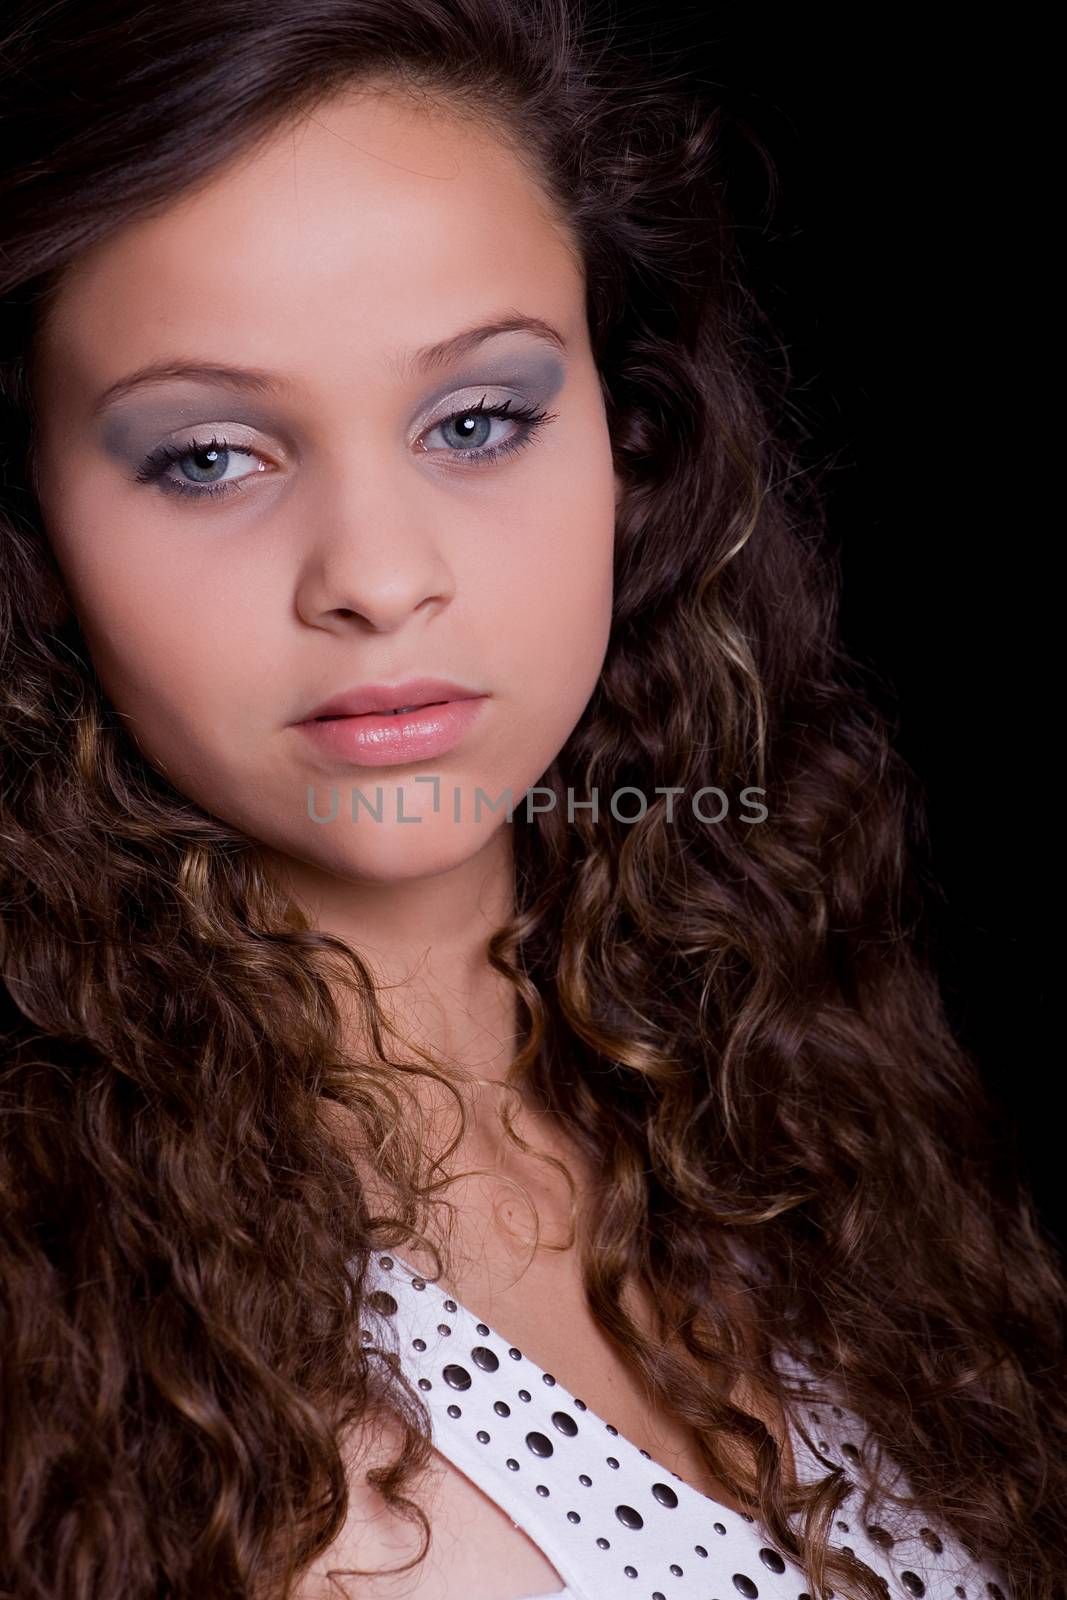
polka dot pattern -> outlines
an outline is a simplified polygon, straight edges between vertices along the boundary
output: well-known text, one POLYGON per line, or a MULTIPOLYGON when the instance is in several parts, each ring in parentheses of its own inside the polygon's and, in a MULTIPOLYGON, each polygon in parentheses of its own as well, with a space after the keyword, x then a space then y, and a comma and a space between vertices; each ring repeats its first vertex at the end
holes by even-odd
MULTIPOLYGON (((434 1446, 526 1531, 561 1575, 565 1587, 526 1600, 737 1600, 809 1600, 806 1575, 791 1556, 775 1547, 755 1520, 719 1505, 659 1464, 516 1347, 508 1345, 493 1329, 393 1254, 371 1256, 372 1288, 361 1334, 366 1345, 398 1363, 429 1409, 434 1446)), ((903 1522, 901 1508, 888 1501, 864 1517, 854 1487, 829 1540, 868 1565, 880 1582, 887 1600, 1012 1600, 1006 1584, 974 1559, 946 1530, 932 1528, 920 1517, 903 1522)), ((821 1453, 856 1486, 864 1475, 865 1431, 858 1418, 840 1406, 815 1404, 803 1421, 821 1453)), ((793 1427, 792 1443, 798 1471, 805 1482, 824 1476, 826 1469, 793 1427)), ((782 1366, 790 1376, 804 1378, 803 1368, 783 1355, 782 1366)))

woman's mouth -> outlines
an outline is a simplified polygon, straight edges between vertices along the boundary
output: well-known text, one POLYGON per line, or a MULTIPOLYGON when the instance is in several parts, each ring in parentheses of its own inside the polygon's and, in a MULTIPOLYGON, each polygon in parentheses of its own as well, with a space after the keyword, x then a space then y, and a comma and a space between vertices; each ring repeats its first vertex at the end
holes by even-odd
MULTIPOLYGON (((377 713, 366 713, 352 714, 363 716, 373 715, 388 716, 395 716, 425 709, 430 706, 450 703, 445 701, 431 701, 424 704, 401 707, 389 711, 377 713)), ((321 717, 312 720, 321 721, 335 721, 343 719, 341 714, 331 716, 321 717)))
POLYGON ((452 750, 481 717, 489 697, 483 695, 460 700, 430 702, 420 706, 402 706, 388 711, 318 717, 295 725, 322 751, 344 762, 363 767, 384 767, 424 761, 452 750))

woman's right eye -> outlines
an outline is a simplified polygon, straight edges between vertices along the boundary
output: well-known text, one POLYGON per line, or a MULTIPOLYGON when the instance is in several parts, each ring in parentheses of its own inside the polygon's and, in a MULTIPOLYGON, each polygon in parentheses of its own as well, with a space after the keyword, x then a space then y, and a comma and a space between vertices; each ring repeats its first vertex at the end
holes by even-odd
POLYGON ((163 445, 151 453, 136 474, 137 482, 154 483, 164 492, 190 495, 195 498, 224 495, 242 488, 243 478, 252 475, 246 472, 241 478, 229 479, 212 475, 229 468, 234 457, 245 456, 260 462, 255 472, 266 471, 266 464, 254 451, 213 436, 211 440, 203 443, 193 439, 180 446, 163 445), (192 463, 190 476, 184 481, 171 474, 171 466, 192 463))

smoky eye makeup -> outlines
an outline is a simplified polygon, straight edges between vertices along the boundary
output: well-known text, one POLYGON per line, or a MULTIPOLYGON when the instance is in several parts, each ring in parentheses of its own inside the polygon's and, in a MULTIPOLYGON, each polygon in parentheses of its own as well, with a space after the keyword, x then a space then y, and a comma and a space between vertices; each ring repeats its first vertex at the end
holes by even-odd
POLYGON ((456 391, 485 384, 498 388, 511 389, 522 396, 522 403, 548 404, 563 386, 567 370, 562 357, 551 352, 518 358, 511 355, 485 356, 476 362, 468 362, 463 369, 453 373, 446 382, 439 384, 420 409, 420 414, 431 411, 443 400, 456 391))
POLYGON ((256 443, 255 429, 263 436, 279 439, 288 446, 290 441, 277 413, 267 411, 259 404, 236 403, 232 392, 213 391, 196 397, 167 399, 148 395, 104 416, 97 426, 97 439, 104 452, 131 474, 155 450, 204 430, 226 431, 231 443, 252 449, 256 443))
MULTIPOLYGON (((228 385, 184 382, 126 397, 100 415, 94 429, 100 448, 132 477, 154 451, 186 444, 195 436, 199 444, 209 442, 212 432, 242 450, 259 448, 249 430, 254 429, 267 440, 276 440, 295 456, 298 449, 287 409, 242 394, 238 397, 228 385)), ((475 407, 486 389, 511 391, 511 414, 546 407, 563 386, 567 372, 563 358, 551 351, 526 354, 490 353, 468 360, 419 403, 414 413, 416 433, 423 430, 434 421, 448 415, 439 408, 455 394, 457 410, 469 403, 475 407)))
MULTIPOLYGON (((248 424, 258 421, 266 435, 285 439, 290 455, 300 454, 282 418, 242 398, 243 424, 198 423, 191 421, 160 439, 160 424, 185 416, 219 416, 210 396, 223 393, 232 405, 232 390, 217 383, 199 390, 196 405, 189 394, 162 397, 140 396, 113 414, 103 411, 99 425, 105 450, 122 464, 125 478, 140 487, 152 490, 187 508, 232 502, 261 476, 276 471, 278 452, 248 436, 248 424), (139 437, 160 440, 146 450, 139 437)), ((438 456, 443 471, 486 469, 504 461, 531 445, 545 425, 557 420, 546 404, 565 382, 566 370, 558 356, 545 352, 517 363, 514 357, 483 358, 474 370, 490 381, 467 389, 478 397, 471 402, 463 392, 465 372, 455 372, 421 405, 410 425, 419 451, 438 456), (515 393, 544 396, 544 400, 515 400, 515 393), (512 392, 499 399, 489 399, 492 390, 512 392)))
MULTIPOLYGON (((256 450, 243 450, 213 433, 208 442, 195 437, 176 447, 167 443, 152 452, 134 475, 137 484, 155 484, 160 491, 201 500, 243 492, 248 478, 268 470, 267 464, 256 450), (235 480, 216 479, 213 475, 220 465, 224 472, 242 456, 254 462, 251 473, 247 469, 235 480), (190 481, 185 466, 187 462, 206 476, 190 481), (171 470, 177 466, 180 476, 171 470)), ((464 431, 458 439, 459 448, 453 451, 447 444, 437 447, 446 462, 487 466, 528 446, 543 425, 555 420, 555 414, 532 406, 514 407, 510 399, 488 406, 485 392, 474 406, 453 407, 425 432, 432 435, 458 424, 464 429, 474 428, 474 435, 464 431), (506 420, 515 431, 490 445, 487 438, 476 438, 479 428, 498 419, 506 420)), ((422 434, 417 442, 424 451, 435 448, 424 444, 422 434)))

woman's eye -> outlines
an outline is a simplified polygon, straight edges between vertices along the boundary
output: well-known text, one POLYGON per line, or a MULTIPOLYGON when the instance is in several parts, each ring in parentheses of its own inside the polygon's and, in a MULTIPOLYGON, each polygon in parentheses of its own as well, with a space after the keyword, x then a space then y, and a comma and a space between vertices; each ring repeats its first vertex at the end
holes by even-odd
MULTIPOLYGON (((267 464, 256 451, 214 436, 209 441, 189 440, 179 446, 163 445, 149 455, 135 475, 137 482, 156 484, 161 491, 203 499, 242 491, 248 478, 267 470, 267 464), (251 470, 241 467, 241 457, 257 463, 251 470)), ((543 425, 556 417, 531 405, 513 406, 511 400, 487 407, 484 396, 475 406, 453 412, 424 432, 421 443, 439 434, 443 442, 436 446, 423 445, 429 452, 484 466, 526 446, 543 425)))
POLYGON ((450 453, 462 460, 486 464, 522 448, 531 441, 537 430, 554 419, 554 415, 530 405, 514 406, 510 399, 492 406, 486 406, 484 394, 482 400, 472 407, 456 411, 429 429, 424 437, 429 438, 440 432, 445 444, 437 453, 450 453), (509 422, 510 427, 497 435, 490 445, 494 432, 492 425, 497 420, 509 422))
POLYGON ((180 447, 165 445, 152 452, 136 475, 138 482, 156 482, 162 491, 190 494, 198 498, 238 490, 243 486, 243 478, 253 475, 246 470, 232 475, 229 469, 239 467, 239 458, 247 458, 258 463, 252 473, 266 471, 266 463, 253 451, 214 437, 208 442, 191 441, 180 447))

